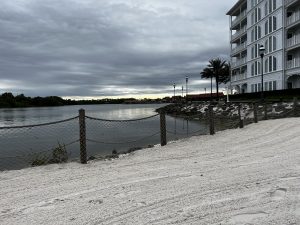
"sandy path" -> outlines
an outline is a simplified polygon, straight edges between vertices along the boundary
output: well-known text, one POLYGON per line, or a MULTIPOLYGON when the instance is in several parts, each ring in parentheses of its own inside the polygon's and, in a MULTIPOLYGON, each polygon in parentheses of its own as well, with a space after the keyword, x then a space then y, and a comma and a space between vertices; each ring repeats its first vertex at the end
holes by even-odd
POLYGON ((214 136, 201 136, 169 144, 163 148, 157 147, 136 152, 131 155, 112 161, 97 161, 84 165, 73 163, 32 168, 15 171, 0 172, 0 224, 127 224, 236 224, 240 225, 245 224, 300 224, 300 118, 259 122, 248 126, 243 129, 229 130, 218 133, 214 136))

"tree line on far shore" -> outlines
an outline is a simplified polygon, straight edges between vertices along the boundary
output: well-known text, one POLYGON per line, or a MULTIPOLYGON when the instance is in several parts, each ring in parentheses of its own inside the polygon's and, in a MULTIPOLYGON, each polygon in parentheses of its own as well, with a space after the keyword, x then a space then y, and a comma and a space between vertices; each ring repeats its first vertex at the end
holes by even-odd
MULTIPOLYGON (((129 103, 146 102, 146 100, 142 101, 139 101, 133 98, 115 99, 104 99, 82 100, 78 100, 64 99, 60 97, 56 96, 38 97, 28 97, 23 94, 16 95, 14 96, 11 92, 7 92, 0 95, 0 108, 24 107, 36 107, 53 106, 76 105, 99 104, 116 104, 129 103)), ((155 100, 150 100, 153 101, 155 100)))

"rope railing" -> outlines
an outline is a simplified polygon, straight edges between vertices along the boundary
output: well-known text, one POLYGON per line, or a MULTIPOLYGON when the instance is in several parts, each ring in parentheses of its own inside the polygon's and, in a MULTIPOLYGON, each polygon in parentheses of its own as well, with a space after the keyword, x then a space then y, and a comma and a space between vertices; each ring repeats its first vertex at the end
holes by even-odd
POLYGON ((153 137, 161 133, 159 132, 157 132, 153 134, 146 137, 145 137, 138 139, 130 141, 122 142, 109 142, 96 140, 90 139, 87 138, 86 140, 91 142, 103 144, 107 144, 111 145, 118 144, 125 144, 136 143, 143 140, 153 137))
MULTIPOLYGON (((34 155, 39 154, 48 153, 53 151, 53 148, 46 150, 33 153, 28 153, 23 155, 19 155, 11 156, 0 157, 0 159, 16 158, 27 158, 34 155)), ((62 144, 66 147, 74 144, 79 142, 79 138, 78 140, 73 141, 66 144, 62 144)))
POLYGON ((79 116, 75 116, 77 117, 74 117, 62 120, 51 122, 36 124, 30 125, 14 126, 8 126, 0 127, 0 130, 9 129, 13 129, 30 128, 44 126, 46 126, 62 123, 77 119, 79 118, 79 116))
POLYGON ((120 120, 100 118, 85 115, 85 111, 81 109, 81 115, 70 118, 51 122, 29 125, 25 125, 0 127, 0 170, 7 169, 23 168, 29 165, 36 165, 42 162, 56 162, 52 159, 56 150, 61 148, 64 154, 68 154, 70 160, 78 160, 79 157, 81 163, 86 163, 88 158, 92 156, 100 156, 111 155, 111 151, 118 152, 126 152, 126 149, 139 148, 143 148, 147 146, 152 146, 159 143, 163 146, 167 144, 168 140, 171 140, 207 134, 213 135, 215 131, 219 131, 227 129, 241 128, 245 125, 267 119, 273 119, 289 117, 300 116, 300 105, 295 101, 291 103, 235 103, 219 105, 205 105, 200 109, 176 115, 165 116, 164 112, 141 118, 120 120))
POLYGON ((142 118, 133 119, 125 120, 116 120, 108 119, 98 118, 87 116, 85 116, 85 118, 93 120, 101 121, 106 122, 133 122, 145 120, 153 118, 159 116, 159 114, 156 114, 154 115, 142 118))

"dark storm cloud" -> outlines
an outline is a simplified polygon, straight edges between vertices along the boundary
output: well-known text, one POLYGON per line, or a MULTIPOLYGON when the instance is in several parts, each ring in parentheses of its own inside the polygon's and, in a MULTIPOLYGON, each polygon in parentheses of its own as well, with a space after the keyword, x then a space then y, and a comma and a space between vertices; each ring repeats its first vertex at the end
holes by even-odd
POLYGON ((172 93, 172 84, 176 83, 179 89, 185 82, 185 76, 189 75, 191 88, 198 91, 207 86, 207 81, 201 81, 199 73, 210 58, 221 56, 226 58, 229 50, 228 37, 228 19, 225 15, 226 11, 234 4, 235 0, 226 1, 214 0, 191 0, 187 1, 179 0, 151 0, 147 1, 137 0, 42 0, 1 0, 0 8, 0 92, 9 91, 31 95, 88 96, 109 96, 132 95, 167 94, 172 93))

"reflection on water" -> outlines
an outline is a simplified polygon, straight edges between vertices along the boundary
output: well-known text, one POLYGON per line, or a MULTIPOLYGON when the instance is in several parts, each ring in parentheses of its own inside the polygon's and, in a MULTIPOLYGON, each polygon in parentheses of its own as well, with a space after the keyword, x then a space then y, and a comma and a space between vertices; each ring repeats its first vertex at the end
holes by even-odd
POLYGON ((105 104, 103 105, 81 105, 73 106, 51 107, 42 107, 22 108, 18 108, 0 109, 0 126, 10 126, 25 125, 50 122, 61 120, 77 116, 78 114, 78 110, 82 108, 86 110, 86 115, 96 117, 107 119, 131 119, 141 117, 145 117, 150 116, 156 114, 154 110, 158 108, 163 106, 163 104, 143 104, 139 105, 113 104, 105 104))

